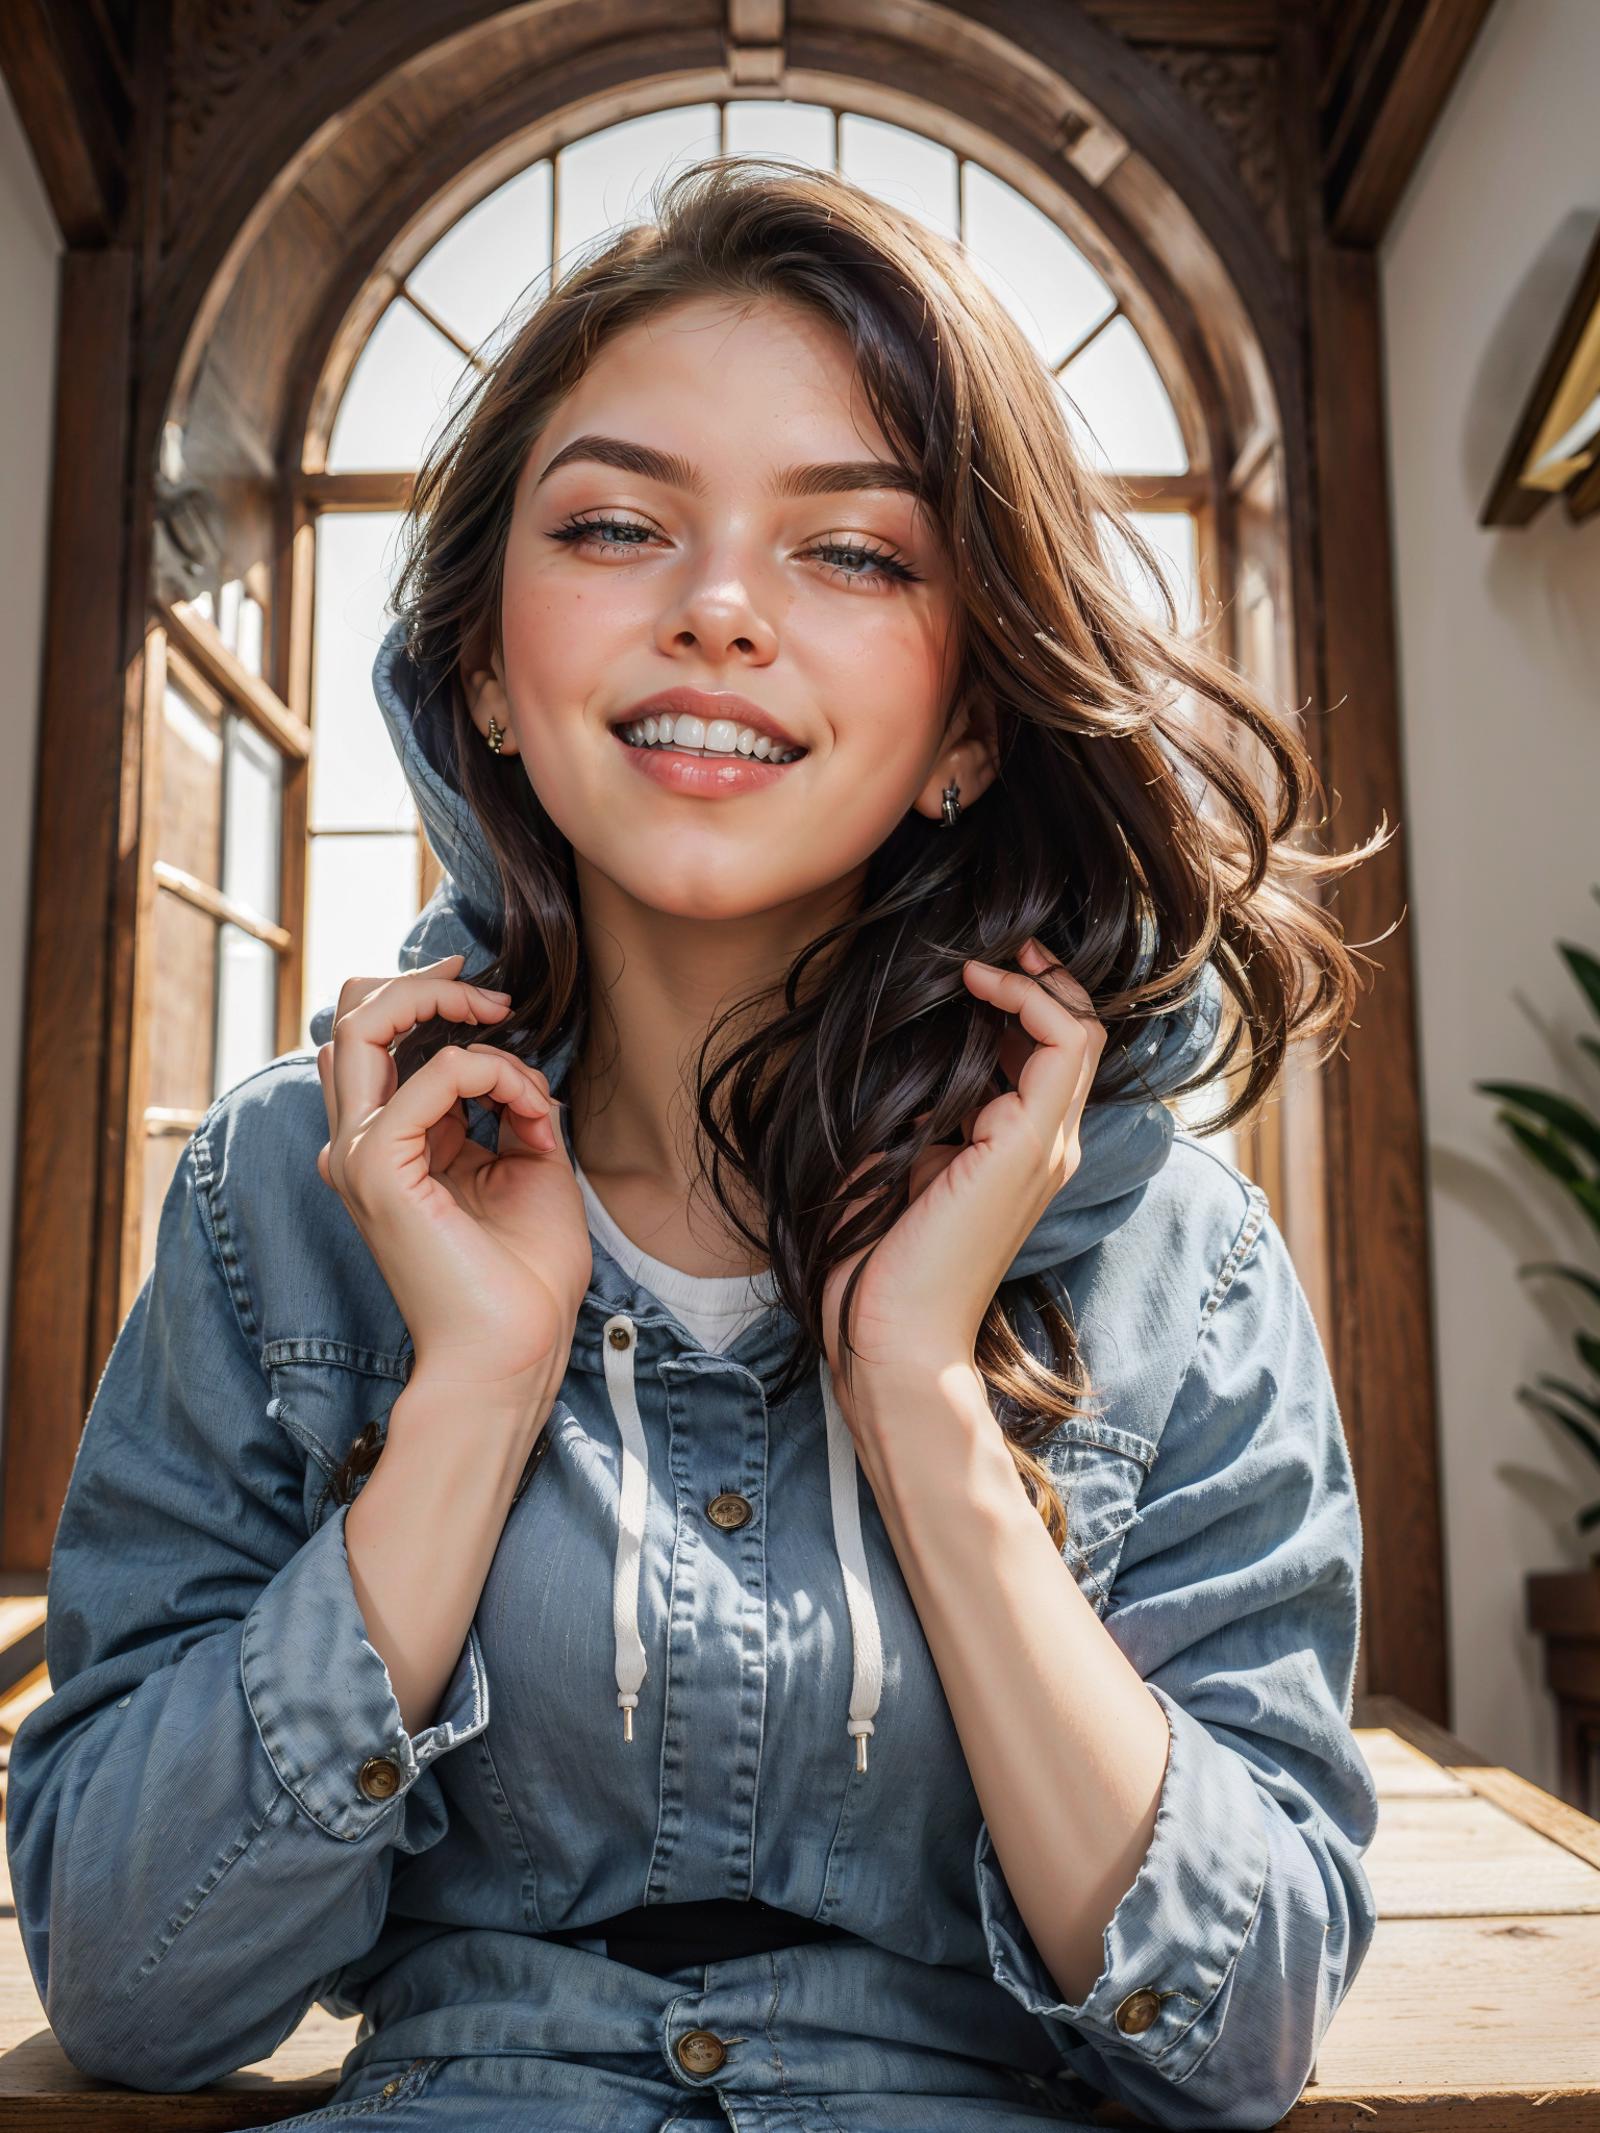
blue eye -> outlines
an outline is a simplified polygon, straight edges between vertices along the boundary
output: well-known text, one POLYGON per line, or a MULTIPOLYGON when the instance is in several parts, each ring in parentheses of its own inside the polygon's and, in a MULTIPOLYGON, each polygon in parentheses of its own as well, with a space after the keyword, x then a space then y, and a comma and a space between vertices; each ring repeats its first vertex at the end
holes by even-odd
MULTIPOLYGON (((859 544, 841 543, 825 543, 808 550, 808 554, 820 556, 841 556, 862 559, 875 565, 886 576, 883 581, 912 582, 919 576, 890 551, 869 548, 859 544)), ((826 566, 846 578, 867 579, 867 573, 835 563, 826 566)))
MULTIPOLYGON (((854 543, 828 542, 815 545, 803 553, 824 560, 824 566, 844 581, 855 580, 886 591, 892 582, 920 582, 920 575, 890 551, 854 543), (850 564, 829 558, 855 559, 850 564), (870 571, 856 564, 872 564, 870 571)), ((654 537, 652 528, 636 522, 603 517, 570 520, 551 532, 550 539, 580 545, 593 538, 597 547, 615 549, 638 548, 654 537), (601 538, 612 534, 622 538, 601 538)))

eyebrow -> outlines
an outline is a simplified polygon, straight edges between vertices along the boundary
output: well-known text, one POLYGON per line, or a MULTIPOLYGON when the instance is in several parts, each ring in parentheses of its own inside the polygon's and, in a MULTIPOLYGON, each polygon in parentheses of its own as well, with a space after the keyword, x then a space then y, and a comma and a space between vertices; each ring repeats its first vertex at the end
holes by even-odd
MULTIPOLYGON (((681 456, 622 439, 592 433, 578 437, 555 454, 538 477, 540 484, 562 466, 578 461, 594 462, 699 495, 706 493, 702 472, 681 456)), ((777 496, 799 498, 881 488, 896 490, 920 499, 923 487, 916 475, 896 461, 865 459, 792 466, 780 471, 772 487, 777 496)))

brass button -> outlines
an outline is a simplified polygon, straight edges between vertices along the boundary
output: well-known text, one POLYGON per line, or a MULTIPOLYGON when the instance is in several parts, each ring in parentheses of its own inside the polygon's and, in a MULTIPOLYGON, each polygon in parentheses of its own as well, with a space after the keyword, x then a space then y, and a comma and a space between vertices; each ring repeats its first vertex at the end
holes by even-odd
POLYGON ((395 2095, 403 2084, 398 2077, 392 2079, 385 2083, 379 2093, 380 2097, 387 2099, 395 2095))
POLYGON ((714 2072, 722 2065, 726 2057, 726 2048, 721 2039, 709 2030, 695 2029, 686 2033, 676 2046, 677 2058, 686 2071, 697 2074, 714 2072))
POLYGON ((360 1768, 357 1782, 364 1795, 370 1799, 386 1799, 392 1797, 399 1789, 402 1781, 400 1767, 392 1757, 379 1756, 368 1759, 360 1768))
POLYGON ((1128 2034, 1139 2034, 1150 2028, 1159 2017, 1161 2009, 1161 1997, 1154 1989, 1144 1988, 1130 1993, 1118 2006, 1115 2013, 1115 2021, 1120 2030, 1128 2034))
POLYGON ((609 1329, 608 1338, 613 1347, 624 1349, 630 1346, 633 1338, 631 1331, 626 1325, 616 1324, 609 1329))
POLYGON ((752 1507, 745 1497, 735 1492, 722 1492, 710 1501, 706 1514, 718 1528, 731 1531, 743 1526, 753 1515, 752 1507))

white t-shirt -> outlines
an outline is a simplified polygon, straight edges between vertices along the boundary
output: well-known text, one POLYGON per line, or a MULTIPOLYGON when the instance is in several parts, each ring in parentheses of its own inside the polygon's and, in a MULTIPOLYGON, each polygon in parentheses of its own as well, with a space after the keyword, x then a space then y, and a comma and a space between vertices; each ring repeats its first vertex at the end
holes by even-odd
POLYGON ((572 1164, 586 1207, 591 1229, 626 1272, 659 1299, 708 1352, 721 1352, 751 1323, 770 1309, 777 1296, 769 1274, 710 1277, 690 1275, 647 1253, 624 1234, 604 1206, 575 1156, 572 1164))

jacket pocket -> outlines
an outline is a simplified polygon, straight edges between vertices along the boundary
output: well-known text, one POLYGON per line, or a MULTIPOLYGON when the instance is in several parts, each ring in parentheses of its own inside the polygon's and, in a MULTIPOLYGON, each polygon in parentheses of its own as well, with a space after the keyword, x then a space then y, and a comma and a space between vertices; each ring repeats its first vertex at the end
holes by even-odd
POLYGON ((1063 1553, 1079 1585, 1099 1616, 1106 1612, 1126 1536, 1140 1520, 1139 1496, 1158 1452, 1155 1443, 1136 1432, 1091 1418, 1075 1417, 1064 1422, 1038 1452, 1062 1498, 1067 1520, 1067 1541, 1063 1553))
POLYGON ((410 1376, 411 1352, 390 1352, 320 1335, 276 1339, 263 1346, 261 1361, 272 1391, 267 1411, 307 1458, 305 1508, 308 1533, 314 1531, 337 1504, 332 1495, 332 1479, 356 1440, 369 1425, 374 1425, 380 1448, 390 1411, 410 1376))

